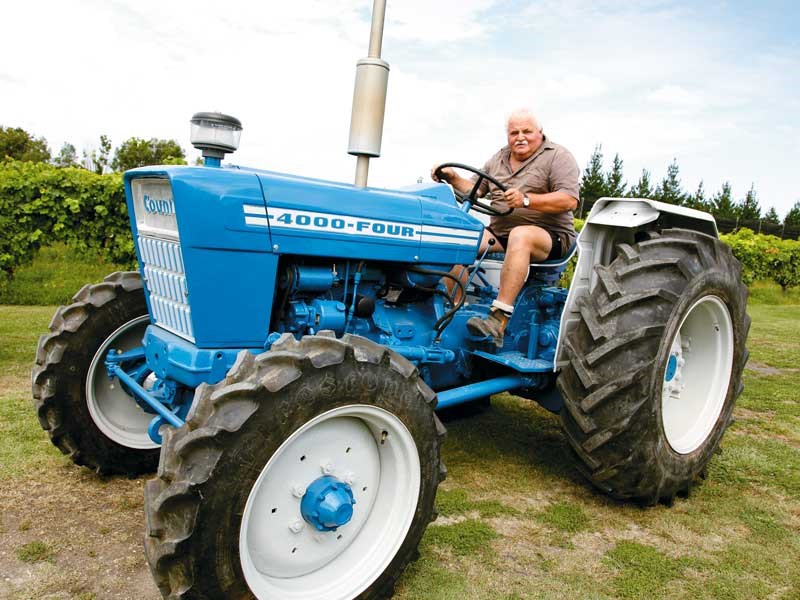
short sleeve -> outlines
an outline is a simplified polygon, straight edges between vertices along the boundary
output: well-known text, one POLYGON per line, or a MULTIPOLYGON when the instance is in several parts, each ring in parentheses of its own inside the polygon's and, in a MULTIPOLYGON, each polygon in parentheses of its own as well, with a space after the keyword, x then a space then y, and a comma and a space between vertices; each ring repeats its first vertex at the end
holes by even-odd
POLYGON ((550 189, 554 192, 560 191, 568 194, 579 201, 580 175, 580 171, 577 162, 571 153, 563 147, 558 148, 551 164, 550 179, 550 189))

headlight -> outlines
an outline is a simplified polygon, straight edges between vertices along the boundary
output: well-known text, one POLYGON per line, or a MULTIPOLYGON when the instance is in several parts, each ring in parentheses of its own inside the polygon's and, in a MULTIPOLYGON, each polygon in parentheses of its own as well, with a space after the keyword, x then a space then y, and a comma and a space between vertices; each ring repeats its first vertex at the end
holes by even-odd
POLYGON ((174 201, 170 183, 167 179, 155 178, 135 178, 131 183, 134 211, 137 228, 139 235, 150 236, 175 240, 179 240, 174 201))
POLYGON ((192 145, 202 151, 203 155, 218 158, 223 158, 224 154, 233 152, 238 149, 242 128, 241 121, 231 116, 214 112, 197 112, 191 119, 191 130, 190 137, 192 145))

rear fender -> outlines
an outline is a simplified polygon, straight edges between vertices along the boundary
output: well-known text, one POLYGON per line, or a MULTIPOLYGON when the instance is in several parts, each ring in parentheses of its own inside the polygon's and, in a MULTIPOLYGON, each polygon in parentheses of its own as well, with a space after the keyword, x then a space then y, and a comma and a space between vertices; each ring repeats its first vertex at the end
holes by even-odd
POLYGON ((594 205, 578 237, 578 261, 561 318, 554 370, 557 370, 567 362, 563 341, 568 333, 577 326, 581 318, 578 301, 582 297, 591 293, 597 283, 597 277, 594 265, 609 265, 616 256, 616 246, 621 243, 635 244, 638 240, 636 235, 645 231, 658 231, 669 228, 680 228, 693 230, 718 238, 718 232, 713 216, 701 211, 646 199, 630 198, 600 198, 594 205))

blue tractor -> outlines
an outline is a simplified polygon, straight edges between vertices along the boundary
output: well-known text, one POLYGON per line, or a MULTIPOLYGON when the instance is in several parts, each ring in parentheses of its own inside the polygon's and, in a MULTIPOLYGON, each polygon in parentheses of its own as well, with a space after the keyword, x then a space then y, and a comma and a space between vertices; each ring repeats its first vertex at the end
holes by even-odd
MULTIPOLYGON (((140 271, 111 274, 103 283, 85 286, 68 306, 59 309, 38 345, 32 392, 40 420, 55 445, 77 462, 101 473, 158 473, 145 487, 146 554, 160 591, 168 598, 350 599, 387 597, 415 551, 434 510, 437 487, 446 474, 439 455, 445 431, 435 411, 510 391, 558 413, 578 464, 593 484, 614 497, 648 503, 669 502, 701 477, 731 419, 747 354, 744 347, 749 325, 739 264, 718 237, 712 216, 643 199, 602 199, 595 204, 577 241, 578 260, 569 290, 557 286, 566 261, 533 265, 500 347, 470 335, 465 325, 470 316, 486 316, 497 293, 495 256, 475 257, 484 225, 470 210, 489 210, 473 194, 457 198, 446 184, 420 184, 396 191, 365 186, 366 158, 379 155, 373 132, 361 148, 351 129, 351 151, 359 157, 360 182, 351 185, 222 164, 223 155, 237 147, 240 122, 219 113, 198 113, 193 120, 193 142, 204 151, 206 165, 145 167, 126 172, 124 182, 140 271), (452 265, 471 264, 467 284, 449 274, 452 265)), ((362 100, 360 89, 384 78, 385 63, 372 54, 359 65, 354 109, 362 100)))

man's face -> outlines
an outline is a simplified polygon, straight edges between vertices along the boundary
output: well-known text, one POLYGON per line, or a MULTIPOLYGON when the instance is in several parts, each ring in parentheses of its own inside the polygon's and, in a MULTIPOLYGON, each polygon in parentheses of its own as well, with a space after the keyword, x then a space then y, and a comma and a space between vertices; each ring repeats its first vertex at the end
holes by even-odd
POLYGON ((509 119, 507 128, 508 142, 512 155, 518 160, 524 160, 528 158, 536 152, 544 139, 538 125, 530 118, 517 117, 509 119))

